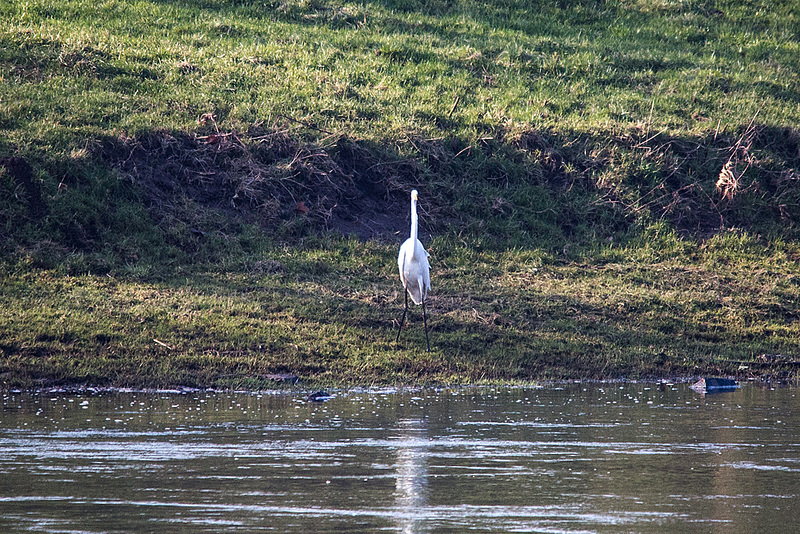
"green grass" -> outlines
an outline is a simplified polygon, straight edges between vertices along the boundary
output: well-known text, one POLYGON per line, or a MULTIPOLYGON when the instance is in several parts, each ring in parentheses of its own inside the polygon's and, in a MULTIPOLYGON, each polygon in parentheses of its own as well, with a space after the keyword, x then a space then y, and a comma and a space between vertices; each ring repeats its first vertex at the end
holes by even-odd
POLYGON ((275 248, 267 259, 238 270, 191 271, 162 280, 121 276, 68 276, 50 271, 6 273, 1 280, 0 343, 4 356, 0 374, 6 385, 92 384, 97 385, 164 386, 269 387, 272 373, 294 373, 313 385, 423 384, 578 378, 650 379, 711 373, 747 377, 796 378, 798 365, 796 342, 799 336, 800 272, 798 247, 777 243, 768 245, 739 234, 724 234, 698 247, 673 236, 669 252, 607 246, 585 257, 556 257, 528 250, 480 251, 441 239, 432 241, 433 291, 428 304, 432 351, 426 354, 419 308, 415 308, 398 344, 393 339, 403 300, 393 267, 395 247, 338 239, 309 242, 303 250, 288 246, 275 248))
POLYGON ((320 1, 252 2, 92 2, 76 0, 64 2, 36 1, 8 4, 2 9, 5 76, 3 100, 6 128, 17 134, 7 141, 19 143, 22 131, 56 138, 127 132, 130 136, 156 128, 191 130, 202 113, 214 113, 219 123, 240 129, 284 115, 312 122, 322 128, 364 138, 401 141, 408 135, 457 137, 472 143, 501 129, 522 125, 585 132, 637 126, 677 134, 693 133, 744 125, 760 110, 762 124, 782 126, 798 123, 798 8, 794 2, 751 2, 634 1, 530 3, 526 2, 324 2, 320 1))
MULTIPOLYGON (((1 7, 0 155, 16 153, 31 160, 51 206, 71 212, 104 209, 103 220, 77 220, 70 224, 57 212, 34 242, 51 233, 88 234, 77 246, 96 249, 106 229, 129 232, 113 213, 121 194, 141 200, 141 192, 122 191, 115 182, 142 178, 127 163, 134 147, 162 138, 237 133, 252 148, 270 134, 283 134, 295 145, 327 153, 345 174, 387 196, 417 185, 438 210, 428 221, 437 232, 454 219, 471 229, 476 223, 512 245, 561 247, 576 233, 581 241, 625 232, 632 223, 667 217, 682 230, 706 233, 727 225, 767 232, 796 231, 800 205, 796 187, 800 115, 798 13, 795 3, 630 1, 542 3, 404 2, 395 3, 281 2, 31 2, 1 7), (728 162, 741 187, 732 202, 720 198, 714 184, 728 162), (344 140, 369 156, 356 159, 339 149, 344 140), (584 231, 599 227, 603 236, 584 231)), ((343 208, 350 191, 316 197, 286 179, 298 177, 297 151, 271 149, 257 156, 266 173, 280 180, 266 195, 271 202, 288 187, 291 199, 303 199, 320 213, 343 208)), ((28 234, 15 222, 23 209, 6 177, 0 223, 19 241, 28 234)))
POLYGON ((800 215, 800 9, 796 2, 639 0, 530 2, 516 1, 142 1, 31 0, 0 4, 0 158, 16 155, 29 163, 34 174, 28 185, 0 165, 0 374, 4 385, 51 383, 263 385, 265 374, 285 370, 322 383, 386 383, 659 376, 714 372, 797 377, 798 226, 800 215), (401 300, 394 264, 396 249, 407 231, 408 190, 419 188, 425 243, 432 253, 434 285, 431 304, 434 352, 423 353, 417 316, 398 346, 391 340, 401 300), (376 239, 367 241, 338 236, 378 215, 376 239))

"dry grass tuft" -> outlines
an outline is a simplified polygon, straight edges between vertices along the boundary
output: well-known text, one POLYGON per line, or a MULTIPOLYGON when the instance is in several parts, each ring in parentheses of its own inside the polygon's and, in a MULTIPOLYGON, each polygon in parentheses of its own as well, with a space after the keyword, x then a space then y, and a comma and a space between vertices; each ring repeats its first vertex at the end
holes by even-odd
POLYGON ((723 199, 732 200, 740 189, 740 180, 741 174, 736 172, 736 167, 732 160, 728 160, 720 172, 716 185, 717 191, 722 195, 723 199))

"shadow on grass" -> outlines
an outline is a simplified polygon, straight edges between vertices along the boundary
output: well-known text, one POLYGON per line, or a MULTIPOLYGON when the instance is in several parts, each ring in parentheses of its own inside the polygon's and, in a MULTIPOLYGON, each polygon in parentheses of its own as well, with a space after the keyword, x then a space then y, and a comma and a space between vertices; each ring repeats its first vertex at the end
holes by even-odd
POLYGON ((680 138, 634 130, 618 134, 497 129, 495 139, 471 144, 457 138, 409 140, 409 151, 339 136, 325 144, 301 140, 297 128, 287 131, 286 122, 272 129, 254 128, 248 132, 201 130, 195 133, 155 131, 137 138, 108 138, 93 145, 89 164, 32 162, 37 175, 44 176, 41 198, 31 198, 10 169, 0 167, 0 219, 9 230, 4 239, 9 258, 24 258, 32 266, 51 268, 61 265, 74 274, 90 271, 100 273, 137 265, 176 268, 183 264, 233 262, 280 242, 294 243, 326 231, 399 244, 408 226, 407 191, 419 188, 423 235, 455 235, 486 251, 525 248, 556 252, 574 244, 586 246, 608 239, 623 243, 659 220, 686 237, 703 238, 726 228, 793 239, 800 221, 800 174, 800 130, 752 125, 732 135, 711 131, 696 137, 680 138), (48 216, 31 218, 34 211, 48 216))
POLYGON ((183 207, 211 208, 227 216, 243 217, 267 227, 306 220, 363 238, 392 235, 406 228, 408 190, 420 187, 425 201, 421 206, 428 229, 441 233, 452 222, 469 229, 475 223, 501 246, 541 246, 531 228, 554 227, 542 234, 562 237, 546 246, 563 247, 566 240, 617 234, 641 220, 670 220, 674 228, 688 235, 705 235, 732 226, 757 233, 779 228, 790 230, 800 222, 800 193, 794 185, 798 179, 800 130, 753 125, 746 130, 725 136, 712 130, 698 137, 678 138, 635 130, 619 134, 497 129, 497 139, 471 145, 460 139, 413 140, 414 151, 402 154, 395 148, 339 137, 327 146, 304 142, 278 131, 197 135, 156 132, 146 138, 110 142, 101 159, 129 177, 152 214, 179 217, 183 207), (719 185, 725 168, 730 182, 719 185))

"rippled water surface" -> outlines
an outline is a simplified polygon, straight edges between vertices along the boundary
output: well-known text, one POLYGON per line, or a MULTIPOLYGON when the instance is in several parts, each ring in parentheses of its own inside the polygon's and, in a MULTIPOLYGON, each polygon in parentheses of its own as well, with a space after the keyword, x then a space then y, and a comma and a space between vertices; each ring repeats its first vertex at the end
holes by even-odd
POLYGON ((309 403, 301 393, 261 394, 206 392, 108 392, 81 395, 4 393, 0 418, 0 532, 96 533, 103 532, 217 533, 222 532, 654 532, 795 533, 800 522, 800 403, 797 389, 772 389, 749 384, 730 392, 703 396, 682 385, 661 387, 647 384, 601 385, 571 384, 541 388, 484 388, 402 391, 338 392, 328 402, 309 403))

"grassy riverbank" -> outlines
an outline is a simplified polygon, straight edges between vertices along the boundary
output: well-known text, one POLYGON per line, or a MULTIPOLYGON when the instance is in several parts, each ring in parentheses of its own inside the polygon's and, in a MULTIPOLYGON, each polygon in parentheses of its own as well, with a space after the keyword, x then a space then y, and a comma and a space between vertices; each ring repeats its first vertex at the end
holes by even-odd
POLYGON ((714 373, 797 378, 800 214, 800 11, 794 2, 630 0, 548 2, 534 7, 529 2, 147 1, 33 0, 0 5, 0 383, 5 387, 54 384, 238 386, 263 387, 274 373, 293 373, 316 384, 468 382, 554 378, 636 378, 714 373), (408 231, 408 191, 419 189, 424 244, 432 254, 433 290, 430 303, 433 352, 424 353, 418 312, 398 345, 392 340, 402 301, 395 270, 396 251, 408 231))
POLYGON ((798 367, 800 272, 797 265, 798 247, 780 243, 768 244, 732 232, 697 245, 668 236, 657 240, 659 246, 606 247, 586 254, 550 255, 528 250, 481 251, 439 238, 432 240, 434 290, 428 307, 433 352, 426 353, 419 309, 398 343, 393 342, 402 299, 394 270, 395 246, 352 240, 308 239, 302 251, 295 245, 265 250, 260 260, 231 269, 191 270, 165 278, 100 275, 67 276, 59 272, 36 270, 3 276, 1 294, 5 304, 0 314, 4 382, 16 385, 88 384, 266 387, 274 373, 291 373, 316 384, 459 383, 568 378, 651 378, 715 374, 780 378, 796 378, 798 367))

